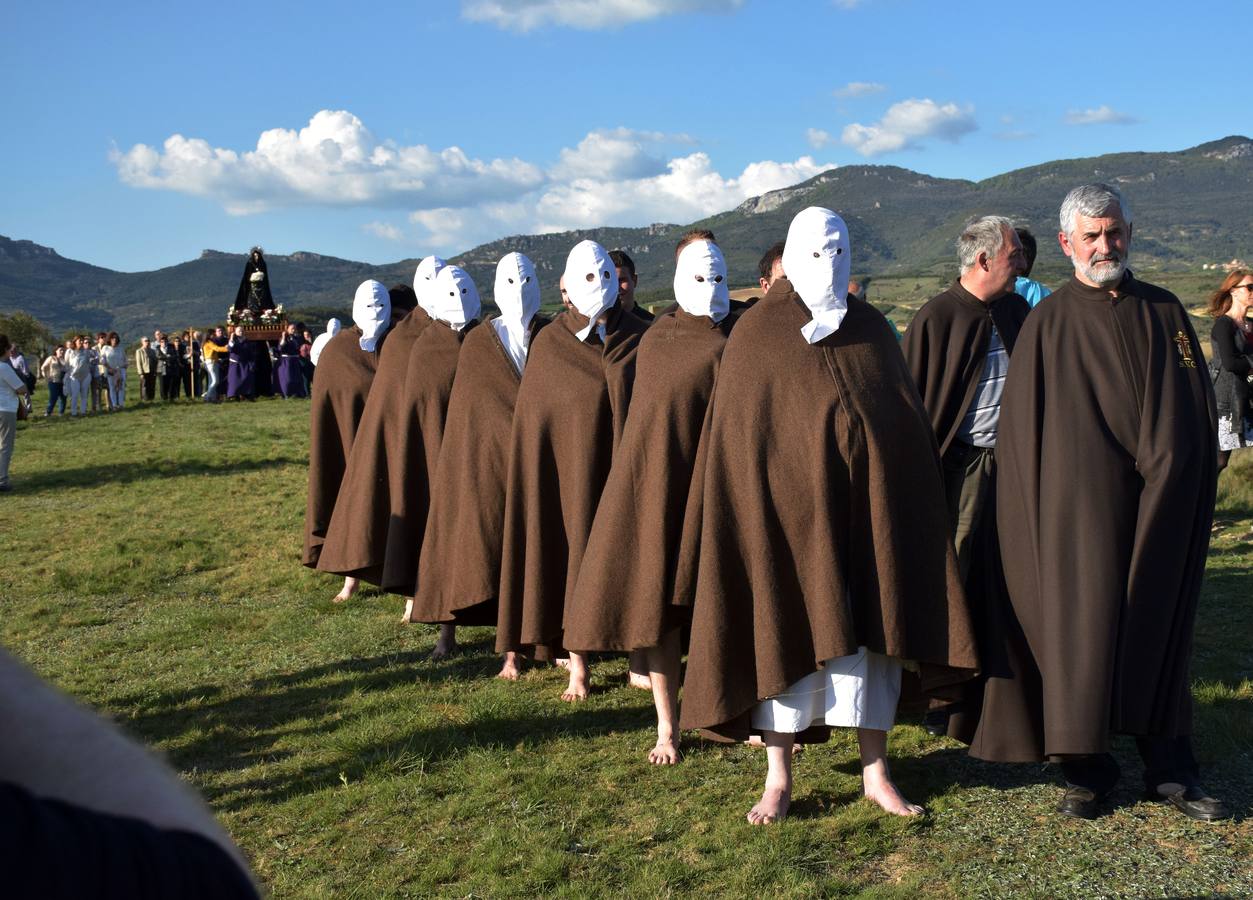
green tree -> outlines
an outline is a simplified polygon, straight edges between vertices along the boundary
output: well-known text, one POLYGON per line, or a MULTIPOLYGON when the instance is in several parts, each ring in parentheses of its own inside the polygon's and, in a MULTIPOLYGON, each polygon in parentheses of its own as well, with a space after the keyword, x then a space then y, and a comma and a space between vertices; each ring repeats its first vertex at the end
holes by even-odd
POLYGON ((6 334, 12 342, 25 354, 39 353, 42 357, 55 342, 53 332, 42 322, 27 312, 14 312, 7 314, 0 314, 0 333, 6 334))

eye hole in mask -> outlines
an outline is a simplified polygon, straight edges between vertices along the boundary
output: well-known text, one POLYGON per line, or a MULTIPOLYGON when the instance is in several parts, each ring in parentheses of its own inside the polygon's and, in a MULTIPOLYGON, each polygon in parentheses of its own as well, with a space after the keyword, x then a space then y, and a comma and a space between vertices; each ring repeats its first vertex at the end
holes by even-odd
POLYGON ((611 279, 610 278, 610 273, 606 270, 603 274, 603 277, 607 280, 611 279))
POLYGON ((716 283, 721 283, 723 280, 723 276, 719 275, 716 275, 714 279, 715 284, 716 283))
POLYGON ((591 282, 595 280, 595 273, 587 273, 586 277, 586 281, 591 282))
POLYGON ((820 253, 816 250, 813 254, 814 259, 815 258, 819 258, 820 257, 820 253))
POLYGON ((462 294, 466 294, 468 293, 468 289, 464 288, 462 288, 461 292, 462 294))
POLYGON ((702 283, 706 280, 705 279, 704 277, 700 275, 696 275, 695 279, 698 283, 702 283))
MULTIPOLYGON (((523 284, 529 283, 530 279, 531 281, 531 276, 526 276, 523 280, 523 284)), ((512 279, 511 282, 512 284, 512 279)))
POLYGON ((514 284, 514 280, 511 278, 507 278, 508 283, 510 284, 514 284))
POLYGON ((842 254, 843 250, 843 248, 841 247, 837 247, 836 250, 836 255, 838 255, 842 254))

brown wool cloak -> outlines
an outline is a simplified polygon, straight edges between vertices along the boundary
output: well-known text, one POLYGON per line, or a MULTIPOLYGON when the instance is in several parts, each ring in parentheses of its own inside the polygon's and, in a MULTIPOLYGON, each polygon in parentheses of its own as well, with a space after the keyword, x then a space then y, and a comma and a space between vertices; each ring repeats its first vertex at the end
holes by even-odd
POLYGON ((344 487, 318 567, 322 570, 361 578, 373 585, 379 583, 391 506, 390 497, 403 488, 408 437, 407 420, 411 412, 405 388, 413 345, 432 320, 422 308, 415 308, 395 325, 379 355, 378 372, 361 420, 360 439, 349 459, 343 481, 344 487))
POLYGON ((854 298, 838 331, 811 346, 799 331, 812 316, 786 279, 779 279, 762 301, 741 315, 722 357, 707 438, 699 567, 680 725, 723 739, 740 740, 749 735, 751 708, 817 670, 824 659, 853 654, 860 647, 918 664, 922 690, 931 694, 970 677, 978 666, 972 630, 950 538, 936 442, 893 332, 883 315, 854 298))
POLYGON ((311 398, 309 472, 302 565, 318 569, 339 492, 382 349, 390 332, 382 337, 373 354, 362 350, 358 343, 361 333, 355 326, 341 331, 327 343, 320 357, 311 398))
POLYGON ((574 310, 566 310, 536 337, 518 393, 510 441, 497 629, 497 652, 533 649, 538 659, 545 659, 561 646, 565 615, 600 496, 627 418, 639 341, 649 325, 617 307, 610 312, 603 344, 594 336, 582 342, 574 334, 589 321, 574 310))
MULTIPOLYGON (((1004 584, 996 526, 995 469, 981 519, 972 535, 973 549, 964 586, 972 614, 981 666, 981 676, 962 685, 959 705, 950 709, 948 735, 971 745, 976 756, 1018 755, 1021 747, 1034 741, 1031 716, 1011 717, 982 715, 985 702, 1004 710, 1009 707, 1000 698, 988 699, 989 692, 1020 692, 1039 682, 1039 675, 1012 610, 1004 584)), ((1008 293, 983 304, 958 282, 926 303, 911 323, 901 346, 944 455, 950 448, 966 414, 975 399, 983 372, 993 324, 1012 360, 1017 338, 1031 306, 1018 294, 1008 293)), ((944 467, 944 478, 964 481, 965 469, 944 467)), ((1029 710, 1028 703, 1011 704, 1029 710)), ((958 525, 950 521, 950 535, 958 525)))
POLYGON ((697 543, 683 544, 684 518, 697 447, 722 352, 736 316, 726 315, 719 323, 676 309, 660 316, 640 341, 631 404, 621 443, 602 493, 566 618, 565 645, 576 650, 629 650, 655 646, 688 616, 672 605, 674 578, 681 559, 695 555, 697 543))
MULTIPOLYGON (((514 407, 521 376, 489 320, 466 337, 460 353, 450 399, 422 548, 413 615, 414 621, 494 625, 497 618, 496 594, 499 588, 509 445, 514 407)), ((536 314, 530 324, 531 346, 548 319, 536 314)))
POLYGON ((1027 301, 1013 292, 984 303, 966 291, 959 281, 924 304, 910 324, 903 341, 902 348, 938 440, 941 454, 947 451, 975 397, 984 368, 989 338, 994 324, 1010 357, 1022 325, 1031 309, 1027 301))
MULTIPOLYGON (((1168 737, 1191 733, 1191 708, 1188 672, 1195 616, 1208 547, 1216 490, 1216 421, 1213 391, 1197 339, 1185 310, 1173 295, 1126 274, 1116 296, 1073 279, 1033 311, 1020 335, 1003 394, 998 443, 999 475, 998 520, 1006 578, 1014 608, 1043 678, 1041 740, 1018 759, 1108 751, 1111 732, 1168 737)), ((1022 709, 985 707, 985 715, 1022 715, 1022 709)))
POLYGON ((410 410, 408 452, 404 467, 403 492, 393 496, 380 584, 383 589, 411 597, 416 587, 418 565, 429 506, 432 480, 435 474, 448 406, 460 351, 466 337, 478 327, 479 321, 473 318, 459 331, 437 320, 425 329, 413 346, 406 383, 406 395, 410 410))

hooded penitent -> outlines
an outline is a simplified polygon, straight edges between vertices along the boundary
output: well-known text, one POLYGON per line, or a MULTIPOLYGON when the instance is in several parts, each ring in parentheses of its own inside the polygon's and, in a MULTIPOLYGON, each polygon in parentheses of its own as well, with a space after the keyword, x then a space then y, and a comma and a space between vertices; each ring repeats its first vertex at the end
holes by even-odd
POLYGON ((621 442, 597 509, 566 620, 565 645, 576 650, 629 650, 658 645, 667 632, 686 621, 691 597, 676 598, 673 587, 677 568, 693 569, 699 528, 684 528, 700 434, 713 391, 721 355, 735 317, 727 315, 726 266, 716 245, 703 241, 688 244, 678 256, 674 292, 680 308, 659 316, 640 340, 631 405, 621 442), (629 563, 624 563, 624 548, 629 548, 629 563))
POLYGON ((334 336, 340 332, 342 325, 339 319, 333 317, 328 320, 325 332, 315 338, 310 351, 310 358, 315 367, 318 363, 322 352, 326 345, 334 336))
POLYGON ((939 691, 969 677, 977 667, 973 636, 950 539, 936 444, 890 324, 866 302, 847 299, 837 281, 849 243, 841 221, 827 210, 802 211, 790 230, 784 260, 791 259, 809 297, 799 294, 787 278, 777 280, 765 298, 740 317, 722 356, 714 400, 702 440, 702 518, 691 640, 680 725, 729 739, 747 736, 752 707, 816 671, 823 660, 856 654, 859 647, 917 664, 924 690, 939 691))
POLYGON ((431 496, 412 618, 424 622, 453 621, 463 624, 492 624, 496 623, 509 443, 515 401, 530 344, 548 320, 535 314, 539 304, 539 289, 530 260, 513 252, 498 264, 494 300, 502 315, 489 321, 492 327, 477 327, 466 337, 459 355, 431 496), (513 334, 518 326, 526 329, 518 341, 513 334))
POLYGON ((601 315, 615 305, 619 286, 614 264, 604 248, 596 242, 585 240, 576 245, 569 254, 563 276, 568 299, 579 313, 590 321, 575 334, 580 341, 585 340, 596 326, 601 315))
POLYGON ((322 570, 361 577, 376 585, 380 579, 393 496, 402 493, 411 432, 406 388, 410 359, 415 342, 431 321, 426 309, 435 280, 425 275, 444 264, 434 256, 420 262, 413 282, 420 304, 397 323, 388 335, 380 355, 377 375, 360 423, 360 439, 348 464, 341 500, 329 529, 319 566, 322 570))
POLYGON ((391 317, 391 299, 383 283, 373 280, 367 280, 356 289, 353 305, 353 317, 354 323, 361 333, 359 343, 362 350, 374 352, 379 338, 389 326, 391 317))
POLYGON ((448 264, 442 258, 432 255, 421 260, 415 272, 413 285, 419 306, 430 314, 430 308, 433 302, 434 281, 439 271, 448 264))
POLYGON ((805 340, 812 344, 838 330, 848 309, 848 288, 851 266, 851 255, 847 226, 837 214, 824 208, 810 207, 797 214, 790 225, 782 259, 784 269, 793 288, 810 312, 812 319, 801 328, 805 340))
POLYGON ((360 344, 362 333, 358 327, 338 331, 323 347, 319 356, 318 377, 314 379, 311 398, 309 483, 305 522, 304 565, 321 568, 320 559, 337 505, 351 453, 379 362, 380 343, 385 347, 389 341, 376 336, 374 351, 365 351, 360 344))
POLYGON ((378 583, 384 589, 412 597, 430 500, 431 481, 436 470, 449 398, 463 341, 478 323, 479 293, 469 275, 457 266, 445 266, 439 271, 431 287, 430 310, 436 315, 411 348, 405 384, 405 409, 403 426, 408 431, 399 491, 390 495, 386 537, 378 583))
POLYGON ((494 300, 501 314, 491 320, 491 324, 520 374, 524 369, 531 334, 530 323, 540 306, 540 289, 534 266, 530 259, 523 254, 514 252, 506 255, 498 262, 494 287, 494 300))
POLYGON ((543 657, 561 643, 563 620, 596 508, 626 418, 639 339, 648 324, 614 306, 617 284, 614 266, 601 246, 585 241, 571 251, 564 274, 567 293, 577 308, 564 312, 537 335, 531 347, 516 404, 510 444, 497 640, 497 650, 517 650, 530 645, 543 657), (604 314, 603 332, 595 323, 604 314))

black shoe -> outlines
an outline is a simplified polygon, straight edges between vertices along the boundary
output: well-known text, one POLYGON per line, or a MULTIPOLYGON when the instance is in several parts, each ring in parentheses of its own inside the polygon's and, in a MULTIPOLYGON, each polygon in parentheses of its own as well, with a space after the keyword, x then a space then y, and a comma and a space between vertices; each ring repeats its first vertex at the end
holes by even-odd
POLYGON ((1069 786, 1057 806, 1057 812, 1070 817, 1088 820, 1096 819, 1099 814, 1099 806, 1104 797, 1098 797, 1095 793, 1088 789, 1080 787, 1069 786))
POLYGON ((1147 798, 1158 802, 1168 803, 1190 818, 1207 822, 1227 819, 1231 817, 1231 812, 1222 801, 1207 795, 1205 791, 1198 786, 1192 786, 1168 795, 1163 795, 1153 790, 1148 791, 1147 798))
POLYGON ((945 736, 947 732, 950 714, 949 709, 934 709, 926 712, 924 716, 923 723, 925 729, 929 735, 940 737, 945 736))

